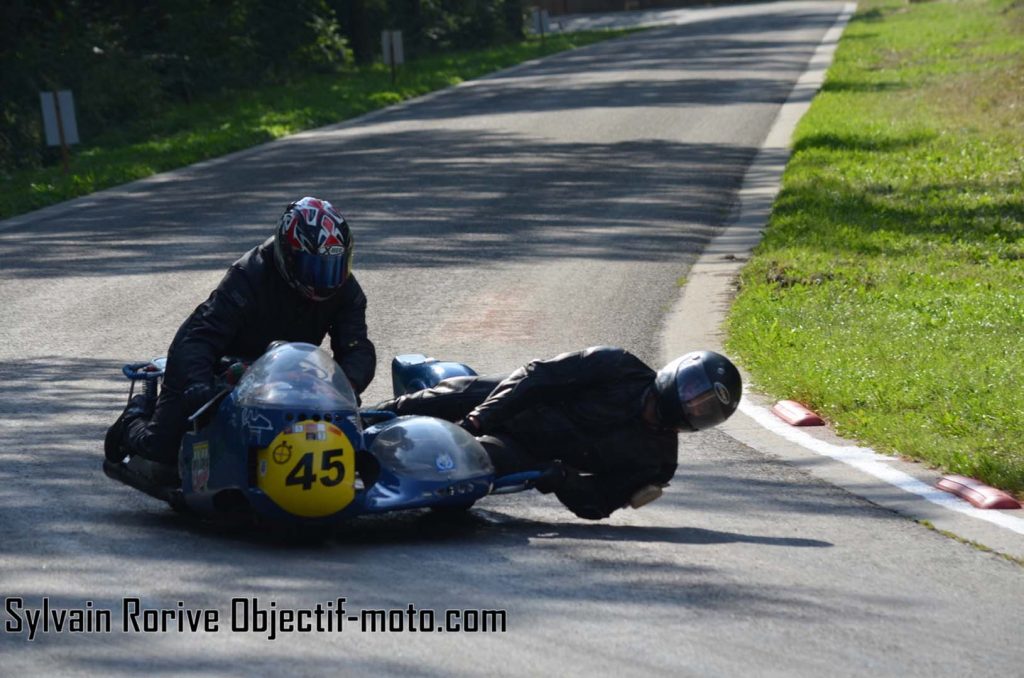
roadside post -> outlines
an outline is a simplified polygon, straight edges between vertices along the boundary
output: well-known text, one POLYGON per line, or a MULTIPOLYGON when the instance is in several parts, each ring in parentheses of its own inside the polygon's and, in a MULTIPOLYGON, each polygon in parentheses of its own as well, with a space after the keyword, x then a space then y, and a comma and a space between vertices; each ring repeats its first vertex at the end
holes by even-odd
POLYGON ((549 31, 550 24, 548 11, 535 7, 532 11, 532 25, 534 33, 540 35, 542 46, 545 44, 545 33, 549 31))
POLYGON ((75 114, 73 96, 70 90, 40 92, 40 98, 42 110, 45 139, 48 146, 60 146, 64 173, 69 174, 69 145, 80 143, 79 139, 75 114))
POLYGON ((386 30, 381 32, 383 60, 385 64, 390 66, 391 70, 391 81, 394 86, 396 80, 396 69, 397 65, 404 63, 404 54, 402 36, 401 30, 386 30))

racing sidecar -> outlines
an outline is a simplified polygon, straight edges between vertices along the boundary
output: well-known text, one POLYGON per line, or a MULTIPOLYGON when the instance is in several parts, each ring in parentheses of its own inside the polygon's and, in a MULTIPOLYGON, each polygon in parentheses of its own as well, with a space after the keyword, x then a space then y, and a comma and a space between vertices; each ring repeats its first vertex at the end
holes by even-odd
MULTIPOLYGON (((303 524, 334 523, 360 515, 416 508, 466 508, 490 492, 525 490, 539 473, 518 474, 497 480, 488 454, 472 435, 450 422, 423 416, 396 417, 388 412, 359 411, 357 398, 346 377, 328 353, 311 344, 277 342, 245 371, 235 387, 226 384, 222 392, 192 416, 193 430, 184 436, 179 457, 180 488, 159 487, 123 463, 103 462, 106 475, 168 502, 173 508, 207 517, 251 517, 268 523, 303 524)), ((464 364, 435 361, 419 354, 395 357, 392 373, 395 395, 434 385, 446 377, 476 374, 464 364)), ((152 398, 163 375, 163 361, 126 365, 123 372, 134 382, 142 380, 152 398)))

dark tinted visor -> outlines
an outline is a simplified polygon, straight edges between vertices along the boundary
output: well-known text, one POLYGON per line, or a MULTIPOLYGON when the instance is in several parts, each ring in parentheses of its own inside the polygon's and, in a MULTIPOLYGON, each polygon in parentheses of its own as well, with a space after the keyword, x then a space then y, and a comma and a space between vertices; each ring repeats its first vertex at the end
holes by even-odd
POLYGON ((702 429, 719 423, 725 420, 722 403, 719 399, 712 384, 708 378, 703 364, 699 361, 693 361, 681 369, 676 376, 676 386, 680 404, 688 423, 696 429, 702 429))
POLYGON ((303 252, 294 252, 295 279, 301 284, 320 290, 334 290, 340 287, 345 281, 347 277, 347 267, 349 259, 347 255, 320 255, 303 252))

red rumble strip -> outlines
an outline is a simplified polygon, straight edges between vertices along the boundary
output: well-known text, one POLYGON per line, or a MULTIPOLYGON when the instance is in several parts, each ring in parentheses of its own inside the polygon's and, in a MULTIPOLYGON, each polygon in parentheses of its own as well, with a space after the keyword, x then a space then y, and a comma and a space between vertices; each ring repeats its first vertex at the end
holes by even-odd
POLYGON ((1020 509, 1021 505, 1018 501, 1008 494, 1002 491, 983 484, 976 480, 958 475, 945 475, 935 484, 938 488, 956 495, 966 500, 976 507, 983 509, 1020 509))
POLYGON ((776 403, 771 410, 774 414, 784 421, 794 426, 820 426, 825 424, 824 420, 818 415, 800 403, 792 400, 783 400, 776 403))

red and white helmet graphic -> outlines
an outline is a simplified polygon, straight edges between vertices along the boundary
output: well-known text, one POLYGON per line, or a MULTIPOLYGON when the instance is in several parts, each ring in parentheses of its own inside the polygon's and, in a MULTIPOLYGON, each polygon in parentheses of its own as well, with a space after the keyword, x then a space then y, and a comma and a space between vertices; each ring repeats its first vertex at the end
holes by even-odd
POLYGON ((326 200, 310 197, 305 197, 288 206, 282 216, 275 236, 274 249, 274 259, 279 272, 294 289, 307 298, 319 301, 329 298, 339 290, 348 278, 351 272, 353 241, 350 230, 342 215, 326 200))

